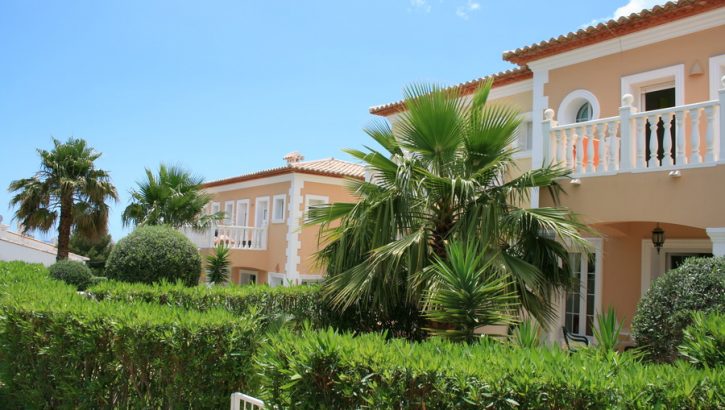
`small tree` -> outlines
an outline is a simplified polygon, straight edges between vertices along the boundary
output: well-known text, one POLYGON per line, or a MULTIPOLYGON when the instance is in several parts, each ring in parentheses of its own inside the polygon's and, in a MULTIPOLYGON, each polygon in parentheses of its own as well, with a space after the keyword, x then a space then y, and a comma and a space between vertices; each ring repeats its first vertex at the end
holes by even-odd
POLYGON ((92 148, 82 139, 70 138, 66 143, 53 139, 53 150, 37 150, 41 160, 40 170, 32 177, 13 181, 9 187, 9 191, 16 193, 10 201, 10 206, 17 206, 15 217, 26 231, 36 229, 47 233, 57 225, 58 235, 57 260, 68 259, 70 238, 72 229, 82 232, 86 237, 94 238, 106 232, 109 208, 105 201, 118 199, 117 192, 110 180, 108 172, 97 168, 95 162, 101 155, 92 148))
POLYGON ((215 285, 226 283, 228 280, 230 271, 229 248, 221 244, 214 248, 214 252, 210 255, 206 255, 206 270, 208 281, 215 285))
POLYGON ((76 254, 88 257, 89 259, 86 263, 88 267, 92 270, 93 274, 97 276, 104 276, 104 272, 106 261, 113 247, 112 238, 110 234, 100 235, 96 238, 88 238, 76 230, 71 236, 70 241, 70 251, 76 254))
POLYGON ((492 258, 483 259, 473 246, 464 247, 458 241, 446 246, 447 261, 437 258, 432 267, 433 272, 432 286, 425 296, 426 314, 427 318, 439 324, 439 328, 429 329, 430 334, 470 343, 476 339, 475 329, 482 326, 512 323, 512 313, 517 307, 517 299, 508 277, 497 271, 492 258))

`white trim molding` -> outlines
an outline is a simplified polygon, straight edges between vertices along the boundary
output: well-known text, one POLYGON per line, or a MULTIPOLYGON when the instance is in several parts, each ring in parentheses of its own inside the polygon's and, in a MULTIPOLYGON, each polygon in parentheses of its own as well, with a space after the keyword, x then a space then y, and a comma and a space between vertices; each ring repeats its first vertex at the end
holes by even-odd
POLYGON ((664 243, 658 254, 650 238, 641 240, 641 294, 643 297, 650 287, 654 276, 662 275, 666 269, 666 257, 667 253, 685 252, 702 253, 711 252, 712 248, 712 243, 706 239, 667 239, 664 243))
POLYGON ((675 106, 684 106, 685 86, 684 64, 677 64, 679 65, 670 66, 648 71, 621 77, 621 84, 620 95, 631 94, 634 98, 633 104, 640 112, 644 111, 643 103, 641 100, 642 89, 648 86, 669 81, 673 81, 675 90, 675 106))
POLYGON ((585 89, 578 89, 567 94, 561 102, 557 112, 559 125, 565 125, 575 123, 578 110, 582 107, 583 104, 588 102, 592 108, 592 118, 589 120, 595 120, 600 118, 600 103, 594 94, 585 89))
POLYGON ((300 234, 302 217, 300 208, 302 204, 302 196, 301 192, 304 186, 304 179, 299 175, 295 174, 290 185, 287 218, 287 232, 286 236, 287 246, 285 253, 286 257, 286 265, 285 269, 287 276, 297 284, 299 280, 299 274, 298 267, 301 261, 299 253, 301 248, 301 243, 300 234))
MULTIPOLYGON (((546 144, 543 132, 543 115, 545 110, 548 109, 549 100, 544 91, 544 86, 549 80, 549 73, 548 69, 538 69, 533 71, 533 88, 532 92, 533 98, 532 116, 533 126, 532 132, 531 167, 532 170, 540 167, 544 161, 544 153, 548 148, 548 141, 546 144)), ((532 188, 530 194, 530 208, 539 208, 539 188, 532 188)))
POLYGON ((284 223, 285 221, 286 210, 287 194, 277 194, 272 197, 272 202, 271 223, 284 223), (283 203, 278 207, 277 201, 281 199, 283 203), (278 210, 281 210, 281 216, 277 217, 278 210))
POLYGON ((712 228, 706 228, 706 234, 710 237, 712 244, 712 252, 714 256, 725 256, 725 227, 714 227, 712 228))
POLYGON ((292 180, 293 175, 291 172, 290 174, 286 174, 268 177, 259 178, 246 181, 204 188, 204 191, 208 193, 215 193, 241 189, 260 186, 284 182, 288 182, 292 180))

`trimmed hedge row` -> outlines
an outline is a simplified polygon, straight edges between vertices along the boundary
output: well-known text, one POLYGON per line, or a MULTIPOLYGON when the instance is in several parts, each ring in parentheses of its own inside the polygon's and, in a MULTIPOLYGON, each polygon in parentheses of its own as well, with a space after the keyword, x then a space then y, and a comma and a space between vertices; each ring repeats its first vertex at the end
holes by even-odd
POLYGON ((243 315, 253 311, 265 317, 270 318, 280 314, 293 316, 295 320, 301 321, 306 320, 316 327, 326 326, 329 318, 320 301, 319 287, 313 286, 279 287, 257 286, 241 286, 207 287, 203 286, 187 287, 182 284, 161 283, 149 285, 109 281, 92 286, 88 291, 99 300, 107 300, 120 301, 128 303, 141 302, 181 307, 189 310, 205 311, 216 308, 223 309, 236 315, 243 315))
POLYGON ((23 408, 221 408, 227 406, 230 391, 250 391, 252 357, 259 342, 257 325, 250 320, 220 309, 211 309, 204 312, 192 311, 176 307, 142 303, 129 304, 112 301, 95 302, 77 293, 73 287, 49 278, 46 270, 40 266, 0 262, 0 378, 6 385, 3 392, 6 407, 11 407, 13 403, 23 408))
POLYGON ((496 344, 459 345, 437 340, 413 344, 399 339, 386 341, 384 335, 368 334, 356 337, 338 334, 330 330, 320 332, 306 331, 301 335, 283 331, 259 350, 256 361, 261 377, 261 395, 272 408, 320 409, 353 408, 442 409, 516 408, 572 409, 606 408, 691 408, 716 409, 725 407, 725 368, 699 370, 681 361, 678 365, 650 365, 639 363, 629 354, 604 354, 584 350, 572 355, 559 349, 522 349, 496 344))

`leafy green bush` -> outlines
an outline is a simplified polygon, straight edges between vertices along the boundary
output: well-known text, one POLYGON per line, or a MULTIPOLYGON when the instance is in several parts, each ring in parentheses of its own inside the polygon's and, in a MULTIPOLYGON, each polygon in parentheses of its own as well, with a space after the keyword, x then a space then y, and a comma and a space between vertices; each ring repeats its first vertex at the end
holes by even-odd
POLYGON ((90 288, 89 292, 99 300, 109 300, 129 302, 141 302, 175 306, 193 310, 204 311, 216 308, 223 309, 236 315, 242 315, 254 310, 262 316, 271 317, 281 314, 293 316, 298 322, 308 320, 316 327, 325 326, 329 321, 327 313, 320 301, 319 287, 313 286, 276 287, 246 285, 244 286, 208 287, 204 286, 188 287, 178 283, 174 284, 164 282, 151 285, 135 284, 113 281, 106 281, 90 288))
POLYGON ((713 312, 706 315, 700 312, 696 312, 693 316, 693 323, 684 330, 683 335, 683 344, 679 346, 679 353, 692 363, 698 366, 716 367, 725 365, 725 314, 718 312, 713 312))
POLYGON ((138 228, 115 245, 106 263, 105 274, 108 278, 129 282, 153 283, 163 280, 174 282, 179 280, 188 286, 194 286, 198 283, 201 272, 201 258, 196 248, 191 241, 179 232, 169 227, 157 226, 149 226, 138 228))
POLYGON ((97 302, 78 294, 73 287, 50 279, 42 266, 0 264, 0 378, 7 386, 3 389, 4 401, 0 407, 9 407, 18 402, 21 408, 221 408, 227 406, 230 391, 251 391, 252 357, 259 342, 257 324, 244 317, 218 309, 201 312, 174 307, 143 303, 130 304, 113 301, 97 302))
POLYGON ((270 407, 303 409, 336 408, 452 409, 511 408, 581 409, 604 408, 691 408, 716 409, 724 406, 725 372, 721 369, 697 369, 684 362, 677 365, 647 365, 637 362, 630 353, 616 354, 609 352, 583 351, 573 355, 557 348, 522 349, 499 343, 464 345, 434 339, 421 343, 412 343, 398 339, 387 341, 383 335, 367 334, 356 337, 338 334, 328 330, 323 332, 305 331, 301 335, 282 331, 261 348, 256 358, 261 386, 260 395, 270 407))
POLYGON ((633 337, 650 359, 658 361, 673 361, 677 356, 677 348, 682 342, 683 329, 691 323, 692 312, 725 312, 725 256, 716 258, 692 258, 687 260, 677 269, 667 272, 655 281, 639 303, 632 325, 633 337))
POLYGON ((610 307, 605 313, 599 314, 596 317, 597 326, 593 328, 594 337, 597 343, 597 347, 605 351, 614 351, 619 342, 619 339, 623 325, 622 323, 618 321, 614 309, 610 307))
POLYGON ((79 290, 84 290, 93 282, 91 269, 81 262, 66 260, 62 260, 55 263, 48 268, 51 277, 65 282, 76 287, 79 290))
POLYGON ((206 264, 207 280, 211 283, 217 285, 226 283, 228 280, 230 269, 230 265, 229 256, 230 252, 228 247, 223 244, 220 244, 215 247, 212 254, 206 256, 206 264))

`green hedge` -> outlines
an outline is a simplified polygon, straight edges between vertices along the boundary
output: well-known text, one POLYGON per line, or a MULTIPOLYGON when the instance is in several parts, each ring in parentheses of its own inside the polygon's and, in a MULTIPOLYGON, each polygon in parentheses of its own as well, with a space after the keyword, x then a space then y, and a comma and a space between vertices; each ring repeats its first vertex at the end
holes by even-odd
POLYGON ((682 361, 677 365, 651 365, 638 363, 630 354, 599 354, 589 351, 580 351, 573 355, 556 348, 521 349, 497 344, 458 345, 438 340, 416 343, 399 340, 386 341, 383 335, 368 334, 357 337, 337 334, 329 330, 320 332, 307 331, 300 335, 283 331, 260 349, 256 361, 261 378, 261 395, 272 408, 321 409, 353 408, 438 409, 520 408, 554 409, 567 408, 694 408, 715 409, 724 407, 725 373, 723 369, 699 370, 682 361))
POLYGON ((242 286, 217 286, 209 287, 203 286, 187 287, 182 284, 159 283, 151 285, 109 281, 92 286, 88 291, 99 300, 108 300, 128 302, 142 302, 175 306, 193 310, 204 311, 216 308, 223 309, 236 315, 246 314, 253 310, 266 317, 272 317, 279 314, 290 315, 298 322, 309 321, 314 327, 326 326, 328 317, 320 302, 319 287, 313 286, 276 287, 246 285, 242 286))
POLYGON ((113 301, 97 302, 78 294, 73 287, 49 278, 46 270, 40 266, 0 263, 0 378, 6 385, 3 391, 4 407, 11 407, 13 402, 23 408, 222 408, 228 405, 229 393, 236 391, 250 391, 252 359, 258 341, 258 326, 247 318, 219 309, 198 312, 176 307, 142 303, 129 304, 113 301))

